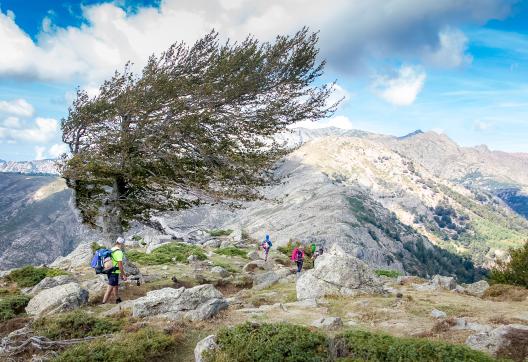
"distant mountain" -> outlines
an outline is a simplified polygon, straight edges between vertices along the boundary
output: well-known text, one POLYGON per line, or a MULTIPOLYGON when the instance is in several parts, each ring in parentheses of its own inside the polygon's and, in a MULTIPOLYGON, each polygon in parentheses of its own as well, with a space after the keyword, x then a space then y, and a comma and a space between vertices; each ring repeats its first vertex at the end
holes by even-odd
POLYGON ((33 174, 54 175, 58 175, 58 170, 55 164, 56 160, 48 159, 47 160, 25 161, 6 161, 0 160, 0 173, 12 173, 33 174))

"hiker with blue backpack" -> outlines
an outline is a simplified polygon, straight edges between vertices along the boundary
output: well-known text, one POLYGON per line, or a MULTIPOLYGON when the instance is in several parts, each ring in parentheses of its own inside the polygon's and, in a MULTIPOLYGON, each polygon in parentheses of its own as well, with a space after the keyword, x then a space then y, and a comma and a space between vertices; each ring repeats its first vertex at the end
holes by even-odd
POLYGON ((268 234, 266 234, 265 239, 260 245, 264 250, 265 255, 265 259, 263 260, 267 261, 268 256, 270 248, 272 247, 272 243, 268 234))
POLYGON ((120 277, 125 282, 127 278, 123 264, 125 239, 122 237, 118 237, 114 245, 111 249, 103 248, 96 251, 92 261, 91 265, 95 270, 96 274, 106 274, 108 279, 108 286, 104 295, 102 303, 105 304, 113 293, 116 299, 116 304, 120 303, 121 299, 118 295, 119 281, 120 277))

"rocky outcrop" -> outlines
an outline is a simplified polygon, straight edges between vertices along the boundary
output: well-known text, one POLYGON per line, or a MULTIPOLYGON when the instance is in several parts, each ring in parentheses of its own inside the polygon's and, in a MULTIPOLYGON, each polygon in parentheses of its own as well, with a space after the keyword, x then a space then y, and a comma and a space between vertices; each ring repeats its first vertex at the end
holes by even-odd
POLYGON ((470 284, 468 284, 464 285, 464 292, 467 294, 478 297, 482 297, 482 296, 486 290, 490 287, 488 282, 484 280, 483 280, 470 284))
POLYGON ((66 284, 43 290, 30 300, 30 301, 26 308, 26 311, 29 315, 36 316, 55 313, 75 309, 87 303, 89 295, 88 291, 82 288, 76 283, 72 282, 66 284))
POLYGON ((365 263, 353 256, 345 252, 342 248, 337 245, 333 245, 331 250, 316 259, 314 268, 303 273, 296 282, 297 300, 312 299, 330 295, 342 295, 349 296, 361 294, 379 293, 383 293, 382 284, 365 263))
POLYGON ((49 266, 65 270, 73 270, 79 267, 89 266, 93 255, 90 242, 85 242, 80 244, 69 254, 65 256, 59 257, 49 266))
POLYGON ((324 317, 317 320, 312 323, 312 326, 318 328, 331 330, 336 329, 344 325, 340 317, 324 317))
POLYGON ((256 274, 253 278, 253 288, 258 290, 267 288, 272 285, 280 281, 280 280, 289 276, 292 274, 291 270, 286 268, 279 268, 272 271, 265 272, 260 274, 256 274))
POLYGON ((25 293, 31 296, 34 296, 44 290, 52 288, 58 286, 70 283, 75 282, 75 279, 70 275, 61 275, 54 277, 47 277, 40 281, 38 284, 31 288, 24 290, 24 294, 25 293))
POLYGON ((204 354, 205 352, 213 350, 217 348, 218 346, 216 343, 216 336, 214 335, 210 335, 198 342, 194 350, 195 362, 204 362, 204 354))
POLYGON ((228 305, 222 294, 210 284, 196 286, 192 288, 181 288, 177 289, 171 288, 165 288, 149 292, 145 296, 134 301, 132 309, 134 317, 146 317, 153 316, 165 318, 172 320, 204 320, 212 317, 222 310, 227 308, 228 305))
POLYGON ((457 285, 456 280, 452 277, 443 276, 439 275, 435 275, 432 279, 431 281, 432 285, 449 290, 453 290, 455 289, 457 285))
POLYGON ((528 340, 528 325, 512 324, 510 325, 504 325, 490 331, 478 333, 468 337, 465 343, 472 348, 478 350, 497 356, 506 357, 517 356, 516 360, 522 361, 528 358, 528 350, 526 347, 528 340))

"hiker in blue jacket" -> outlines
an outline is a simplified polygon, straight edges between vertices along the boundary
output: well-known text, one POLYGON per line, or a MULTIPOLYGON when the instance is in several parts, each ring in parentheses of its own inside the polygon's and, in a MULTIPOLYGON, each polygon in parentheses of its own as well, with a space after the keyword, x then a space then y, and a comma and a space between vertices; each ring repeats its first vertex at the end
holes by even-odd
POLYGON ((268 234, 266 234, 265 239, 260 245, 264 250, 265 255, 265 259, 263 260, 267 261, 268 256, 270 248, 272 247, 272 243, 268 234))

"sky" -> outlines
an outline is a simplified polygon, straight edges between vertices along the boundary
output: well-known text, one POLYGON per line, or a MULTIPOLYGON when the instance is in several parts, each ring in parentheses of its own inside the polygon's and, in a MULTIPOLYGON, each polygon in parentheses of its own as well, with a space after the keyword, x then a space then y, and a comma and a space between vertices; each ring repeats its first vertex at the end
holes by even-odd
POLYGON ((90 94, 96 94, 99 84, 130 60, 138 71, 152 53, 158 54, 177 41, 192 43, 214 28, 221 34, 222 39, 240 40, 251 34, 263 41, 272 41, 277 34, 292 34, 304 25, 320 33, 320 57, 328 60, 323 82, 337 81, 335 99, 345 97, 333 118, 303 126, 314 127, 334 126, 401 136, 418 129, 446 134, 461 145, 470 146, 486 144, 490 149, 528 153, 528 0, 221 0, 120 0, 112 1, 90 0, 0 0, 0 159, 17 161, 58 157, 67 148, 61 143, 60 120, 67 116, 68 108, 77 87, 85 88, 90 94))

